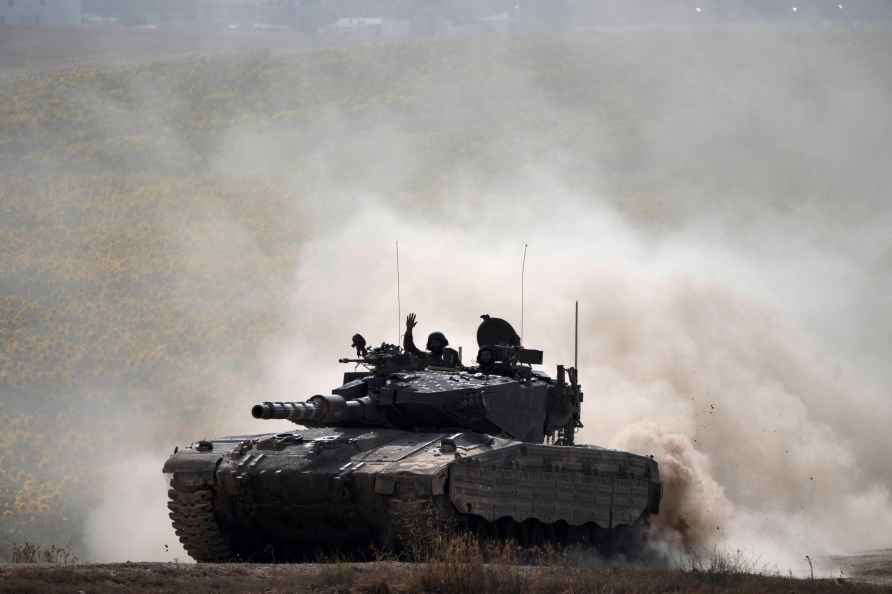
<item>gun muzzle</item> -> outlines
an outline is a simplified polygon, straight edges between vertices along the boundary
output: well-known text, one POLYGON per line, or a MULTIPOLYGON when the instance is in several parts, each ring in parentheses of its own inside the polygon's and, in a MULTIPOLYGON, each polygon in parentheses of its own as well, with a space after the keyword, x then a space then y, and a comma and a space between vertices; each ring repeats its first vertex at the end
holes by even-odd
POLYGON ((369 396, 348 400, 339 395, 316 395, 303 402, 265 402, 254 405, 251 412, 253 417, 259 419, 280 419, 289 420, 297 424, 307 426, 341 426, 355 424, 366 424, 379 425, 387 423, 387 419, 378 409, 377 405, 369 396))
POLYGON ((311 401, 307 402, 265 402, 257 404, 252 407, 252 416, 257 419, 283 419, 292 421, 296 423, 303 421, 311 421, 317 418, 320 413, 320 408, 311 401))
POLYGON ((345 421, 356 420, 363 410, 359 402, 353 401, 349 403, 340 395, 316 395, 303 402, 266 402, 255 405, 252 409, 252 417, 260 419, 286 419, 298 424, 311 424, 315 426, 327 424, 337 424, 345 421))

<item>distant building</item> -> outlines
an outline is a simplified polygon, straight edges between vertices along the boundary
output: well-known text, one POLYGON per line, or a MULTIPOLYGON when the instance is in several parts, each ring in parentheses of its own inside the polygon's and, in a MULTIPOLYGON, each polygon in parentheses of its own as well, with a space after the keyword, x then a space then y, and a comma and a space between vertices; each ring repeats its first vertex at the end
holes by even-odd
POLYGON ((79 25, 82 21, 82 0, 0 0, 0 25, 79 25))
POLYGON ((509 31, 512 23, 511 17, 508 12, 502 12, 502 13, 490 15, 479 19, 479 23, 483 26, 485 31, 490 32, 505 33, 509 31))
POLYGON ((341 17, 331 24, 320 28, 319 32, 326 33, 347 34, 370 37, 392 37, 409 36, 411 29, 411 23, 407 20, 398 20, 375 17, 341 17))

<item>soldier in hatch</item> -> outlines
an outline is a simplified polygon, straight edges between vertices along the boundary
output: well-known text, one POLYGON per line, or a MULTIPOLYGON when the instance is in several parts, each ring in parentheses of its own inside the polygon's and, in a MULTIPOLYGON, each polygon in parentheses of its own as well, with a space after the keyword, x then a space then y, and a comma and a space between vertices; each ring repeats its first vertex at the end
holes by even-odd
POLYGON ((415 346, 413 336, 413 328, 417 325, 415 313, 411 313, 407 318, 403 345, 405 352, 415 355, 422 359, 426 366, 431 366, 451 368, 461 367, 458 352, 448 346, 448 341, 442 332, 433 332, 428 337, 426 347, 429 352, 421 351, 415 346))

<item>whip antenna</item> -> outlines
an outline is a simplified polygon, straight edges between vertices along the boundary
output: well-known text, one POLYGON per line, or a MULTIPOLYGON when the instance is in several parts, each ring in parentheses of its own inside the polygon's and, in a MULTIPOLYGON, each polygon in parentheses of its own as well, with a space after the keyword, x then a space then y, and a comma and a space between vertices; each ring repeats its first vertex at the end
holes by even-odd
POLYGON ((578 335, 579 313, 579 305, 578 300, 575 303, 574 330, 574 369, 578 373, 578 335))
POLYGON ((395 243, 396 265, 396 285, 397 290, 396 293, 398 309, 397 324, 397 330, 396 334, 397 340, 396 344, 399 345, 400 341, 401 315, 401 302, 400 279, 399 247, 399 243, 397 239, 395 243))
POLYGON ((524 334, 524 291, 525 269, 525 264, 528 244, 524 244, 522 263, 521 286, 521 330, 520 337, 522 341, 524 334))

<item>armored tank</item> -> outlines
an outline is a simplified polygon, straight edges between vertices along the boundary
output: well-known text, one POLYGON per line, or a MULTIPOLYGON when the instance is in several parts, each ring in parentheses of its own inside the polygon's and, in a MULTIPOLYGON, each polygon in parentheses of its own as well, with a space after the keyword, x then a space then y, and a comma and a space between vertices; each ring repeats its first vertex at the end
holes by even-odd
POLYGON ((298 425, 293 431, 202 440, 175 450, 162 469, 171 476, 168 506, 174 529, 187 552, 198 562, 302 560, 333 552, 361 557, 373 550, 407 551, 433 530, 471 530, 485 538, 511 539, 523 546, 574 544, 596 548, 605 555, 637 553, 650 515, 659 512, 661 485, 657 463, 650 457, 575 443, 583 394, 575 367, 558 366, 554 378, 539 370, 544 353, 523 347, 515 330, 503 319, 484 316, 477 332, 478 352, 474 366, 437 367, 396 345, 384 344, 370 349, 361 335, 354 335, 356 357, 339 361, 354 365, 339 387, 301 402, 262 402, 250 410, 256 419, 287 419, 298 425))

